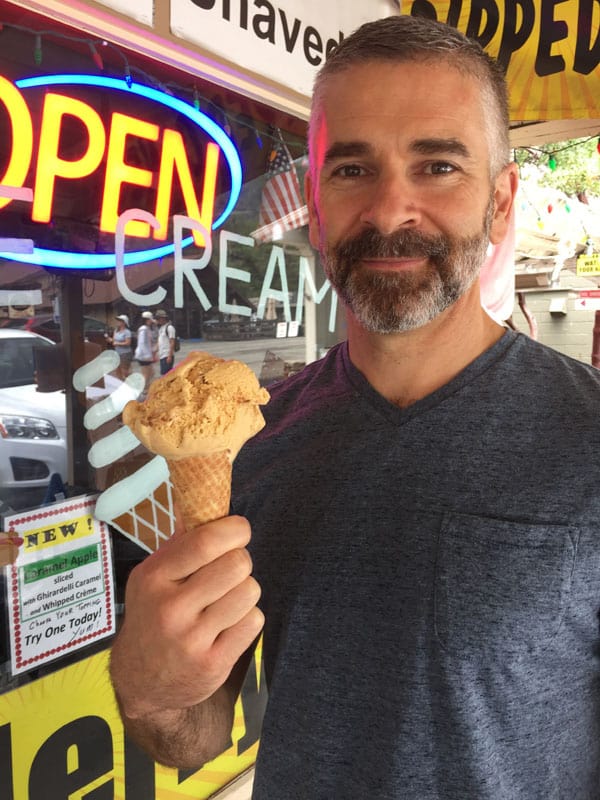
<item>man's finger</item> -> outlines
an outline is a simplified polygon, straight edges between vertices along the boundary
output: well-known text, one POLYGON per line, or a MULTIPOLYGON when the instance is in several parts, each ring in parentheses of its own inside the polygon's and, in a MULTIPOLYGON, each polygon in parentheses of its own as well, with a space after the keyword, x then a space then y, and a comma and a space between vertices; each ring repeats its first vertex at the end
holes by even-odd
POLYGON ((15 562, 19 553, 19 548, 23 543, 23 539, 14 532, 10 532, 6 533, 0 533, 0 566, 5 566, 15 562))
POLYGON ((156 566, 168 580, 179 581, 185 579, 199 569, 232 550, 243 549, 249 542, 251 533, 249 523, 243 517, 226 517, 222 519, 200 526, 192 531, 181 534, 165 543, 156 554, 156 566))
POLYGON ((242 618, 234 625, 221 632, 215 641, 213 647, 213 651, 216 655, 221 654, 242 654, 252 645, 262 630, 264 625, 265 619, 259 608, 255 607, 242 618))
POLYGON ((259 585, 254 578, 250 577, 229 591, 226 595, 204 610, 201 617, 201 625, 203 633, 207 640, 216 640, 223 631, 236 625, 249 614, 259 601, 261 592, 259 585))

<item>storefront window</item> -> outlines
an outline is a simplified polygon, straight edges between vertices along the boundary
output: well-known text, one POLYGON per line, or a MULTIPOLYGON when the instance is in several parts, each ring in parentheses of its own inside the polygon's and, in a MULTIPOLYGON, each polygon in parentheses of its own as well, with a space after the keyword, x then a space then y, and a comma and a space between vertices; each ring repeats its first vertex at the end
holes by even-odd
MULTIPOLYGON (((121 410, 124 400, 144 395, 159 373, 156 324, 144 318, 164 309, 179 338, 175 366, 192 348, 247 362, 264 386, 285 378, 321 355, 337 340, 337 305, 309 241, 302 188, 306 162, 306 123, 184 74, 175 73, 105 43, 89 42, 63 27, 42 33, 28 17, 23 24, 4 24, 0 57, 0 511, 6 531, 17 517, 80 497, 97 497, 149 467, 144 499, 124 491, 127 501, 113 502, 103 521, 109 532, 115 580, 114 599, 117 617, 121 614, 125 581, 132 566, 156 546, 172 524, 169 483, 145 449, 122 436, 121 410), (135 349, 149 328, 152 356, 146 357, 135 349)), ((42 674, 86 654, 105 641, 45 660, 42 674)), ((12 688, 40 671, 25 668, 5 684, 12 688)), ((6 635, 4 643, 4 663, 11 645, 6 635)))
POLYGON ((109 647, 124 613, 124 589, 130 570, 170 535, 174 521, 171 486, 165 460, 148 452, 122 423, 121 411, 128 400, 143 397, 160 372, 157 311, 164 311, 178 338, 175 366, 194 348, 248 363, 264 387, 282 381, 337 342, 337 304, 309 239, 302 189, 306 163, 306 122, 102 41, 84 39, 80 33, 6 3, 3 9, 0 56, 0 566, 0 604, 4 624, 0 641, 0 765, 10 796, 31 798, 93 792, 123 800, 128 796, 207 798, 255 762, 266 695, 259 643, 236 707, 230 747, 208 768, 191 773, 161 767, 131 745, 124 732, 108 679, 109 647), (141 352, 147 338, 151 354, 141 352))

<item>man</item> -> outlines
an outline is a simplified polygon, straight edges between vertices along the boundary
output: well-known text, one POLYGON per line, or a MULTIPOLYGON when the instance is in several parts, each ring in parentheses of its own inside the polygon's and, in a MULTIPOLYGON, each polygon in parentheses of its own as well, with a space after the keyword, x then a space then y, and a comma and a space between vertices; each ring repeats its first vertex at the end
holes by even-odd
POLYGON ((599 495, 594 464, 600 443, 597 419, 599 374, 493 322, 480 306, 478 275, 489 242, 498 243, 505 234, 517 184, 516 168, 509 160, 506 89, 501 74, 480 48, 452 29, 423 19, 400 16, 367 24, 339 45, 316 80, 310 130, 310 170, 306 185, 311 237, 346 308, 349 340, 273 390, 265 429, 243 449, 235 463, 232 511, 236 515, 175 537, 131 573, 124 625, 113 649, 112 675, 128 730, 157 758, 181 766, 199 765, 225 745, 248 648, 265 622, 263 649, 269 694, 254 782, 255 800, 507 800, 596 800, 600 783, 600 686, 598 614, 600 599, 599 495))
POLYGON ((176 339, 175 327, 170 323, 166 310, 158 309, 155 314, 156 322, 159 327, 158 334, 158 354, 160 365, 160 374, 164 375, 174 366, 174 358, 176 339))

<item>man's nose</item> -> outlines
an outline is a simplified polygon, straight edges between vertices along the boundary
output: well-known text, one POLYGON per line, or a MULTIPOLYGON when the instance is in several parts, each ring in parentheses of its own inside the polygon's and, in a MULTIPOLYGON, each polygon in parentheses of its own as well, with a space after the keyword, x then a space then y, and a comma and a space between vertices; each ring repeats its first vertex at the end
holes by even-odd
POLYGON ((382 235, 388 235, 401 228, 418 226, 421 217, 414 188, 407 177, 396 173, 390 173, 381 175, 372 188, 373 189, 360 216, 361 222, 377 229, 382 235))

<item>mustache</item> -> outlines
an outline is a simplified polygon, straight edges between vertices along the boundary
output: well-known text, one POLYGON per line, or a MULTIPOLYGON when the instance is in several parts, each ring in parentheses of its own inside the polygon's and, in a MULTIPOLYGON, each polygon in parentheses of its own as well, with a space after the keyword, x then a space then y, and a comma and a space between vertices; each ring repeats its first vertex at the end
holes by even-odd
POLYGON ((398 231, 386 236, 373 229, 369 229, 361 232, 354 237, 340 242, 334 249, 336 258, 350 262, 372 258, 398 258, 402 257, 413 258, 430 258, 435 264, 444 261, 451 255, 451 244, 446 236, 424 234, 416 230, 409 229, 402 231, 398 231))

